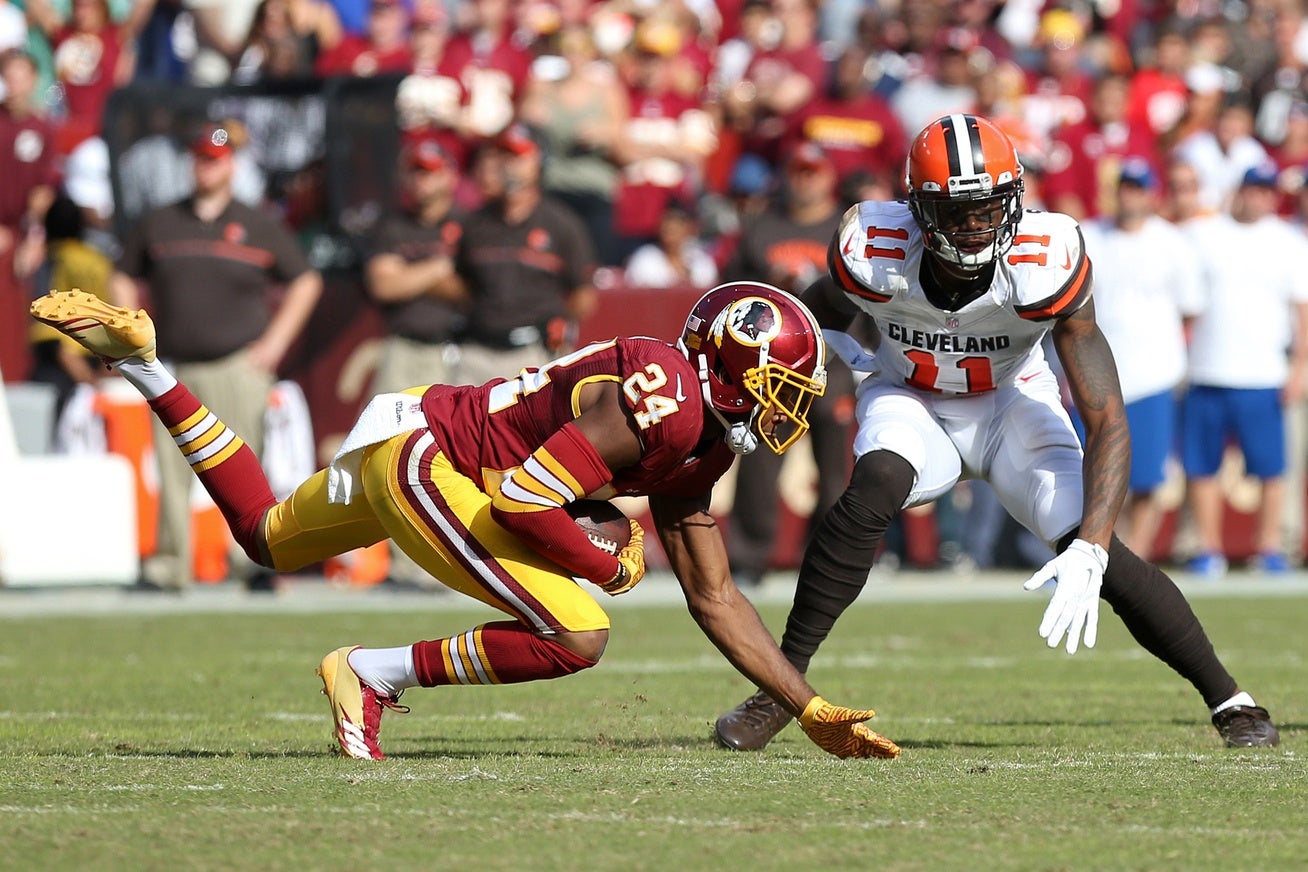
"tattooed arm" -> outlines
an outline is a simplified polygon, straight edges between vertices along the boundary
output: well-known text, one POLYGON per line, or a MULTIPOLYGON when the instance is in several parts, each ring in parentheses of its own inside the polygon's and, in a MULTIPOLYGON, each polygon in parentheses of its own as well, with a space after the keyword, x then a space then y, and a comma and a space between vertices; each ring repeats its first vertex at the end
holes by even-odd
POLYGON ((1083 470, 1083 514, 1079 537, 1107 549, 1128 488, 1131 457, 1128 426, 1115 363, 1106 339, 1095 322, 1093 299, 1073 314, 1059 320, 1052 332, 1054 345, 1063 367, 1074 402, 1085 426, 1086 440, 1083 470))

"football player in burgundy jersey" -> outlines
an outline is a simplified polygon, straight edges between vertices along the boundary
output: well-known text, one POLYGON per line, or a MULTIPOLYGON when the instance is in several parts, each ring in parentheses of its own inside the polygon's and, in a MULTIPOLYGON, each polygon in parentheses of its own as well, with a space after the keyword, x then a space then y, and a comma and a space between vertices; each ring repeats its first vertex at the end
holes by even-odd
POLYGON ((433 386, 374 397, 332 461, 278 504, 254 456, 154 355, 154 327, 145 313, 108 306, 87 293, 52 293, 32 303, 34 316, 82 342, 140 389, 218 505, 241 546, 262 565, 286 572, 389 537, 441 582, 502 611, 509 620, 484 623, 459 635, 392 648, 343 647, 327 655, 319 666, 343 755, 380 760, 380 716, 407 687, 518 682, 563 676, 596 665, 608 639, 609 618, 580 582, 591 582, 612 596, 631 589, 644 575, 643 530, 633 521, 631 542, 616 555, 597 549, 564 509, 574 499, 648 494, 655 527, 696 621, 733 665, 776 697, 820 747, 838 756, 897 756, 899 747, 864 726, 873 712, 835 706, 820 698, 783 656, 757 614, 731 581, 722 538, 708 510, 710 490, 735 457, 761 445, 780 454, 805 432, 810 404, 825 391, 825 344, 813 315, 793 296, 767 285, 739 281, 712 289, 692 308, 677 346, 644 337, 596 343, 538 368, 476 387, 433 386))
MULTIPOLYGON (((1091 269, 1076 222, 1060 213, 1022 212, 1022 167, 1010 139, 986 119, 957 113, 933 120, 914 138, 907 161, 908 202, 860 202, 847 212, 829 250, 830 277, 811 286, 803 296, 823 327, 840 330, 861 310, 876 320, 881 338, 873 367, 852 339, 833 347, 858 370, 876 370, 858 389, 855 471, 845 492, 817 528, 805 554, 781 649, 800 672, 865 583, 882 535, 898 510, 937 499, 962 478, 986 478, 1012 516, 1056 550, 1057 556, 1025 582, 1027 591, 1055 583, 1038 633, 1053 648, 1066 636, 1067 653, 1096 644, 1099 598, 1106 600, 1141 645, 1186 678, 1199 691, 1223 740, 1230 746, 1276 745, 1279 737, 1270 717, 1227 673, 1186 600, 1165 574, 1130 551, 1112 534, 1129 482, 1130 448, 1124 407, 1112 354, 1093 316, 1091 269), (1059 386, 1041 348, 1046 333, 1051 337, 1087 433, 1084 453, 1060 400, 1059 386)), ((721 743, 746 751, 763 747, 791 718, 764 690, 717 720, 721 743)))

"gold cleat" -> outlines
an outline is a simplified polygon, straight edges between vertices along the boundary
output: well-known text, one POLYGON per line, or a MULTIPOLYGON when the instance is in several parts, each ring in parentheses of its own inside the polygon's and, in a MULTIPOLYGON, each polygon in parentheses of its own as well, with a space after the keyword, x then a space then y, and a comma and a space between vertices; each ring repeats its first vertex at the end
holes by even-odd
POLYGON ((133 356, 150 363, 156 359, 156 342, 154 325, 144 310, 133 310, 112 305, 92 294, 78 290, 66 291, 53 291, 33 301, 29 309, 32 316, 76 341, 107 364, 111 364, 133 356))

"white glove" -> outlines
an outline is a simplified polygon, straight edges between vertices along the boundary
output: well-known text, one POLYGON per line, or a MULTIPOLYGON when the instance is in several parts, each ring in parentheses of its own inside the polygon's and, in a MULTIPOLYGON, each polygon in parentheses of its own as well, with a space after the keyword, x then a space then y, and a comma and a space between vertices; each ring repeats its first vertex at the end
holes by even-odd
POLYGON ((1085 647, 1093 648, 1097 638, 1099 595, 1108 562, 1108 554, 1102 547, 1078 538, 1072 541, 1066 550, 1048 562, 1030 577, 1023 586, 1027 592, 1038 589, 1051 579, 1056 582, 1056 588, 1044 614, 1038 633, 1051 648, 1057 647, 1063 636, 1067 632, 1066 651, 1075 654, 1083 629, 1085 647))

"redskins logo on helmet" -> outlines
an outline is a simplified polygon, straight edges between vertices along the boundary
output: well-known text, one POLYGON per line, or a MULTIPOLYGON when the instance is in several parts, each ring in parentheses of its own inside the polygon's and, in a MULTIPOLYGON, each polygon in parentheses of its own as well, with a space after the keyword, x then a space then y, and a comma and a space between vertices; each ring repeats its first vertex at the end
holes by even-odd
POLYGON ((723 329, 729 331, 735 340, 745 345, 757 346, 775 339, 780 332, 781 316, 774 304, 762 298, 747 298, 734 304, 723 312, 721 318, 725 328, 719 328, 715 323, 715 334, 720 336, 723 329))
POLYGON ((702 297, 689 314, 680 344, 698 370, 705 404, 726 428, 728 444, 738 453, 749 453, 761 441, 780 455, 808 430, 807 414, 813 400, 826 390, 825 345, 815 318, 797 298, 771 286, 752 282, 733 282, 716 287, 702 297))
POLYGON ((976 271, 999 259, 1011 246, 1022 213, 1023 169, 1011 140, 987 119, 968 114, 951 114, 932 121, 914 138, 907 160, 906 177, 909 207, 923 234, 925 246, 937 256, 966 271, 976 271))

